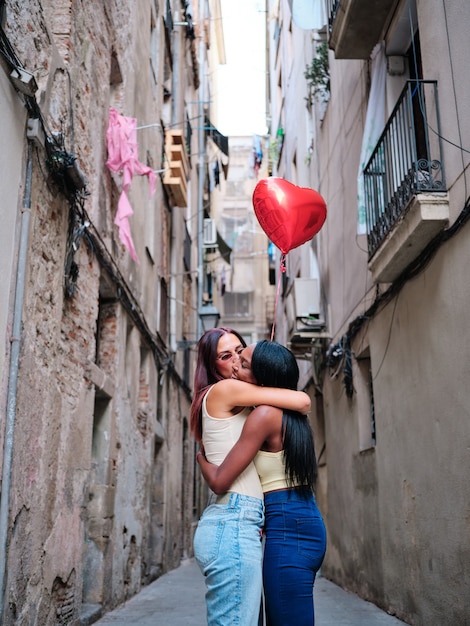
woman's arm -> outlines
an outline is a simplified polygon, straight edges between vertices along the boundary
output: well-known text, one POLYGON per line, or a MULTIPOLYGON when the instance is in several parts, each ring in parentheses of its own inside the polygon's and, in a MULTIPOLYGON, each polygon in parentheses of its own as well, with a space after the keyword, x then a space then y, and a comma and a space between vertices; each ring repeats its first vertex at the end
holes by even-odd
POLYGON ((267 438, 274 433, 280 432, 282 425, 282 410, 268 406, 259 406, 251 412, 246 421, 238 441, 232 448, 223 462, 219 467, 207 461, 203 453, 199 453, 196 457, 205 480, 213 492, 217 494, 225 493, 230 487, 234 481, 246 468, 253 459, 267 438))
POLYGON ((311 404, 309 396, 304 392, 281 388, 262 387, 257 385, 233 379, 226 379, 216 383, 212 389, 207 399, 207 405, 209 413, 220 416, 219 411, 229 412, 235 407, 245 407, 263 405, 268 405, 293 410, 303 414, 310 412, 311 404))

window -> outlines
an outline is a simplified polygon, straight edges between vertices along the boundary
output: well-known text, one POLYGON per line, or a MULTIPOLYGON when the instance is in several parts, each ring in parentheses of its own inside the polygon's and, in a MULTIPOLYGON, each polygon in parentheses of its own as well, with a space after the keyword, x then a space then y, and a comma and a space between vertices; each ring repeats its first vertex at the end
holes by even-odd
POLYGON ((245 293, 233 292, 226 292, 223 299, 224 309, 224 317, 246 317, 251 315, 251 309, 252 293, 250 292, 245 293))
POLYGON ((159 297, 158 302, 158 331, 161 337, 166 341, 167 335, 168 306, 167 284, 163 277, 160 281, 159 297))
POLYGON ((376 432, 375 411, 372 374, 371 367, 371 361, 369 351, 369 347, 357 358, 358 374, 356 378, 357 406, 358 414, 359 442, 360 451, 370 449, 376 445, 376 432))

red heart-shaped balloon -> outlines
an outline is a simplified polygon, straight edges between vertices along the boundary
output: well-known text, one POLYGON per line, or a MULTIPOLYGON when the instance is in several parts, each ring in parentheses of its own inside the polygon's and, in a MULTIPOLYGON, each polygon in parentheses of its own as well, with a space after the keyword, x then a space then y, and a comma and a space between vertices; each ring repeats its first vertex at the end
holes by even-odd
POLYGON ((310 240, 318 233, 326 219, 326 202, 318 192, 312 189, 299 187, 279 177, 269 177, 259 181, 253 192, 253 204, 255 213, 260 224, 264 231, 270 239, 280 250, 284 254, 310 240))

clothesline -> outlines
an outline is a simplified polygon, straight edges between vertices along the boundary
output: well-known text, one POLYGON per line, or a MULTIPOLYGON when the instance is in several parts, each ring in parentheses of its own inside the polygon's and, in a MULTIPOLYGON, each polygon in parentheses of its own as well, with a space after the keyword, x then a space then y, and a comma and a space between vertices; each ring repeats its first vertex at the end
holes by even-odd
POLYGON ((153 124, 148 124, 136 127, 135 131, 136 130, 139 130, 152 127, 162 127, 161 124, 157 123, 151 123, 153 124))

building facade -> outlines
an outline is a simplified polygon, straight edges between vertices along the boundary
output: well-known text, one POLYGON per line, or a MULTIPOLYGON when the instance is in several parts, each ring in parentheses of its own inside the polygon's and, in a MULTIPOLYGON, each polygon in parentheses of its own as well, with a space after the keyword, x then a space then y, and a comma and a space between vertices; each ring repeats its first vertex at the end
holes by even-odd
POLYGON ((55 0, 36 2, 0 1, 0 87, 2 152, 0 262, 1 385, 0 389, 2 481, 0 526, 1 624, 79 624, 93 621, 192 554, 192 535, 204 499, 188 423, 203 273, 200 267, 202 208, 210 214, 210 190, 206 156, 209 79, 209 52, 224 44, 220 24, 209 19, 219 2, 160 0, 90 3, 55 0))
POLYGON ((378 3, 367 0, 304 3, 268 1, 272 173, 301 186, 317 188, 328 204, 327 223, 313 241, 289 253, 277 338, 291 345, 304 363, 306 383, 315 398, 312 415, 320 468, 317 497, 328 527, 328 547, 322 574, 411 624, 466 624, 470 613, 466 584, 470 568, 468 525, 470 435, 466 314, 470 293, 464 270, 469 259, 469 160, 468 67, 464 52, 470 8, 467 2, 396 0, 378 3), (297 297, 296 282, 302 278, 320 281, 306 303, 297 297))

